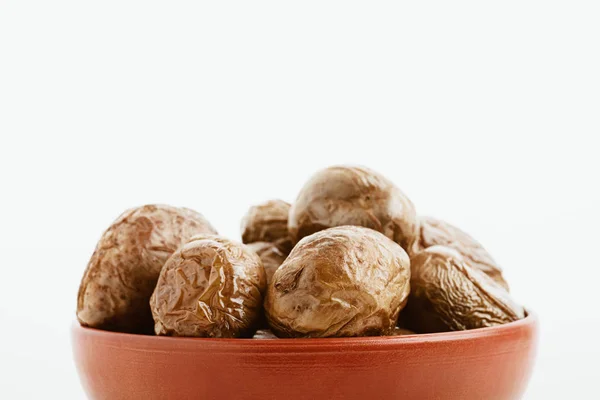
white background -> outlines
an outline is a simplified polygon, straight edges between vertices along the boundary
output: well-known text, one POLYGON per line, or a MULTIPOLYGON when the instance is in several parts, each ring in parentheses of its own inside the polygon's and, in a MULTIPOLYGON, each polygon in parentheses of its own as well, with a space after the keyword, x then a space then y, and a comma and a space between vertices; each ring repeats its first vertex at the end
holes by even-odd
POLYGON ((542 330, 538 362, 526 399, 599 399, 600 303, 598 138, 600 131, 600 9, 597 1, 451 1, 399 2, 259 1, 11 1, 1 0, 0 9, 0 399, 84 398, 71 360, 69 330, 74 317, 78 282, 102 230, 125 208, 155 202, 192 207, 205 214, 221 233, 239 239, 239 220, 249 205, 277 196, 292 202, 306 178, 317 169, 336 163, 362 163, 387 175, 411 197, 421 214, 430 214, 452 221, 481 240, 503 266, 515 297, 540 314, 542 330))

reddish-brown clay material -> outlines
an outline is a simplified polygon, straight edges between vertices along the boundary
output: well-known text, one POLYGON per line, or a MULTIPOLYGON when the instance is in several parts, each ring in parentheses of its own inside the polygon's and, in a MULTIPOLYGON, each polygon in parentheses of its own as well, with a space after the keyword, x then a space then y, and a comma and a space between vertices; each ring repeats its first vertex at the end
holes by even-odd
POLYGON ((73 326, 73 347, 75 360, 83 386, 90 399, 141 399, 148 400, 223 399, 263 400, 272 399, 299 400, 372 399, 435 400, 508 400, 521 398, 531 374, 536 351, 538 323, 535 315, 504 325, 467 331, 405 336, 325 339, 280 339, 276 340, 179 338, 144 336, 103 331, 73 326))

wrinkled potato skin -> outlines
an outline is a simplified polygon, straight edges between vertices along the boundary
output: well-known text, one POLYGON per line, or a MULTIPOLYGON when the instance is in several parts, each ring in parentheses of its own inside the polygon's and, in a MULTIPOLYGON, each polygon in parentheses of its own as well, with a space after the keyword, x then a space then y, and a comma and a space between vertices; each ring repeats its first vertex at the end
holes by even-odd
POLYGON ((275 243, 280 248, 282 252, 288 254, 291 250, 293 245, 288 232, 288 217, 290 208, 290 204, 282 200, 271 200, 264 203, 257 205, 251 207, 243 218, 241 224, 241 228, 242 242, 246 244, 257 242, 268 242, 275 243))
POLYGON ((155 323, 155 331, 156 335, 225 338, 252 337, 259 324, 262 313, 263 296, 266 290, 266 279, 262 263, 259 257, 244 245, 218 236, 201 235, 192 239, 169 258, 162 270, 150 303, 155 323))
POLYGON ((303 237, 327 228, 346 225, 363 226, 380 232, 400 245, 410 254, 415 250, 419 232, 416 213, 413 203, 392 182, 376 172, 360 166, 333 166, 318 172, 304 185, 290 211, 288 223, 288 228, 293 242, 297 242, 303 237))
POLYGON ((419 333, 427 333, 464 330, 493 326, 515 321, 524 317, 524 309, 513 301, 508 293, 485 274, 469 265, 468 261, 453 249, 441 246, 432 246, 419 253, 411 259, 411 292, 406 309, 403 312, 403 320, 409 329, 419 333))
POLYGON ((77 317, 81 325, 100 329, 134 333, 152 333, 154 325, 148 302, 158 278, 161 269, 167 259, 176 249, 193 235, 202 232, 217 233, 202 215, 190 209, 173 207, 165 205, 146 205, 125 211, 105 232, 98 243, 84 274, 78 294, 77 317))
POLYGON ((439 245, 445 246, 453 249, 459 252, 471 266, 483 272, 495 281, 499 285, 508 291, 509 287, 502 274, 502 269, 494 260, 482 245, 469 235, 458 228, 446 222, 430 217, 420 217, 420 230, 419 249, 421 250, 432 246, 439 245))
POLYGON ((275 272, 285 260, 287 256, 284 254, 276 244, 264 242, 256 242, 246 245, 259 256, 262 261, 266 275, 267 285, 269 285, 275 272))
POLYGON ((410 290, 410 261, 405 251, 398 245, 380 233, 370 229, 354 226, 342 226, 321 231, 302 239, 294 248, 286 260, 275 273, 269 286, 265 303, 265 310, 268 322, 273 332, 279 337, 333 337, 370 336, 388 334, 395 328, 398 314, 405 304, 410 290))

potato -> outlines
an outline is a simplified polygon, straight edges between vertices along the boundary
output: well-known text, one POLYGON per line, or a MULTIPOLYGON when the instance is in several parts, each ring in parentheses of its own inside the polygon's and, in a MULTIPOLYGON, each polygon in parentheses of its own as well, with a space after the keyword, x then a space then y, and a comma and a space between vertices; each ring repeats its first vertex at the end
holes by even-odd
POLYGON ((153 329, 153 321, 148 302, 157 281, 160 271, 168 257, 183 243, 195 234, 203 232, 217 233, 210 223, 200 214, 187 208, 178 208, 165 205, 146 205, 125 211, 105 232, 98 243, 85 272, 78 292, 77 317, 81 325, 108 330, 136 333, 151 333, 153 329))
POLYGON ((286 255, 282 252, 278 246, 273 243, 263 242, 255 242, 247 245, 250 249, 256 253, 261 259, 265 270, 267 285, 270 283, 275 272, 286 259, 286 255))
POLYGON ((167 261, 162 270, 154 292, 150 300, 150 305, 155 322, 155 331, 156 335, 226 338, 251 337, 258 327, 262 314, 263 296, 266 290, 266 278, 261 259, 245 245, 217 236, 201 235, 192 239, 173 254, 167 261))
POLYGON ((403 321, 409 329, 419 333, 427 333, 473 329, 508 323, 524 317, 524 309, 513 301, 507 292, 484 273, 473 267, 459 252, 445 246, 432 246, 422 251, 411 259, 411 291, 406 309, 403 312, 403 321))
POLYGON ((364 167, 352 166, 333 166, 318 172, 304 185, 290 211, 288 224, 293 243, 308 235, 330 227, 349 225, 363 226, 380 232, 400 245, 410 254, 413 250, 419 234, 417 216, 412 202, 391 182, 381 175, 364 167))
POLYGON ((437 245, 441 245, 452 248, 460 253, 467 261, 471 266, 481 271, 487 275, 508 291, 509 287, 502 275, 502 270, 483 246, 468 234, 456 227, 446 222, 430 217, 420 217, 420 232, 419 247, 422 249, 437 245))
POLYGON ((242 241, 246 244, 257 242, 268 242, 275 243, 284 254, 288 255, 293 246, 289 236, 287 227, 290 204, 281 200, 271 200, 264 203, 251 207, 242 220, 241 227, 242 241))
POLYGON ((286 260, 275 273, 269 286, 265 303, 266 317, 271 328, 278 337, 329 337, 366 336, 388 334, 394 330, 399 312, 404 306, 409 292, 410 268, 409 258, 402 248, 381 233, 363 227, 343 226, 324 230, 303 238, 294 248, 286 260))

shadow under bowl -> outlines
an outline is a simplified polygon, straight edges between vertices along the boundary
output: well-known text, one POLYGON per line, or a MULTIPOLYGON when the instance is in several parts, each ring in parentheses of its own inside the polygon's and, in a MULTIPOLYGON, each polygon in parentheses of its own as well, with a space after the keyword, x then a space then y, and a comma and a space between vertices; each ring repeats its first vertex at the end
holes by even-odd
POLYGON ((223 399, 264 400, 268 399, 303 400, 336 399, 501 400, 520 399, 525 390, 533 368, 537 344, 538 322, 536 315, 530 313, 526 318, 505 325, 466 331, 402 336, 318 339, 232 339, 178 338, 136 335, 97 330, 73 325, 72 342, 75 361, 83 387, 90 399, 139 399, 148 400, 223 399))

